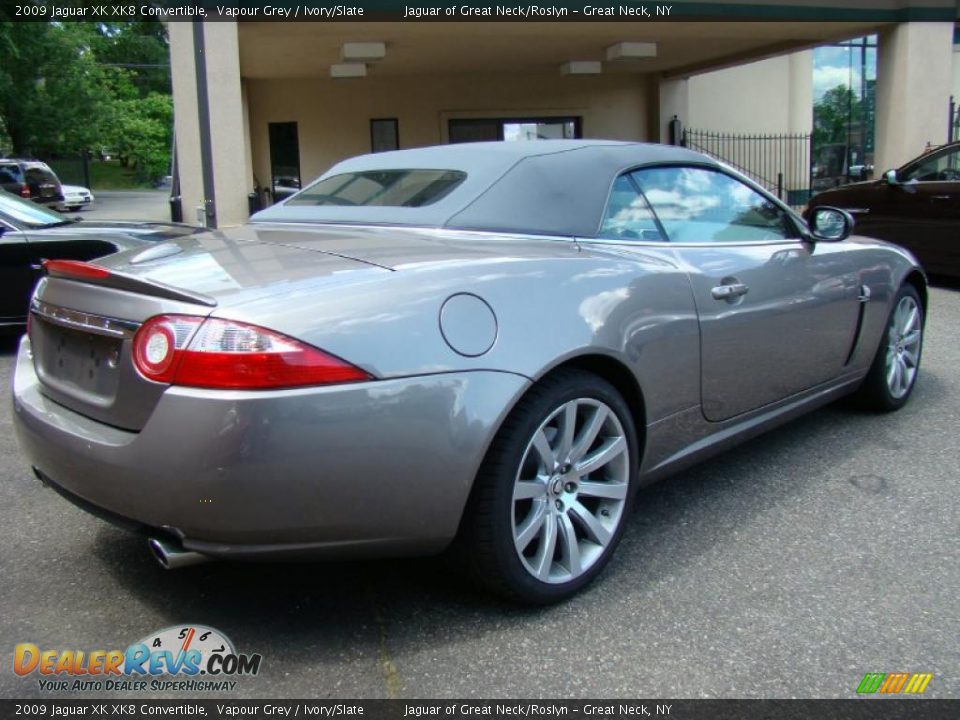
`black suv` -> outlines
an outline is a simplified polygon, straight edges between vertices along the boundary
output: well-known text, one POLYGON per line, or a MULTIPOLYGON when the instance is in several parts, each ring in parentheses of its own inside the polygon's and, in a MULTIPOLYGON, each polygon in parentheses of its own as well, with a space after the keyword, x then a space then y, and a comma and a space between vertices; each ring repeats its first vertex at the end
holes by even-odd
POLYGON ((13 194, 25 199, 29 199, 50 207, 56 206, 64 200, 61 183, 57 176, 49 166, 42 162, 33 160, 0 159, 0 187, 13 194))

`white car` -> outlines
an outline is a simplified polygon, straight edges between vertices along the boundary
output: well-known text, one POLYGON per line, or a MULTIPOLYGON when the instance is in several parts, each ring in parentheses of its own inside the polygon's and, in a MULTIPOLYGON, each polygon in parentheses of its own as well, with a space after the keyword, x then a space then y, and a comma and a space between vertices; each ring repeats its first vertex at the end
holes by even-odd
POLYGON ((62 189, 64 199, 58 209, 65 211, 75 211, 91 206, 94 200, 94 196, 88 188, 63 184, 62 189))

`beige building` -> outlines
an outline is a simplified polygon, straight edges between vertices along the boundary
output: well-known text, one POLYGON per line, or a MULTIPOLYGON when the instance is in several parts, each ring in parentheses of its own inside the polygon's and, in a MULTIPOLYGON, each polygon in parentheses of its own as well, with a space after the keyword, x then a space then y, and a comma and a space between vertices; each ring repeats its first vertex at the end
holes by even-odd
POLYGON ((178 164, 185 220, 194 220, 199 207, 211 227, 238 224, 247 219, 248 195, 258 186, 279 198, 301 179, 305 184, 345 157, 381 149, 404 148, 475 139, 545 136, 669 141, 674 115, 686 126, 718 131, 809 133, 812 114, 812 46, 874 33, 879 35, 876 140, 877 165, 893 166, 946 139, 948 98, 958 90, 954 48, 955 0, 840 0, 828 12, 815 0, 793 0, 791 7, 808 5, 841 17, 843 21, 686 22, 340 23, 170 23, 178 164), (924 22, 902 22, 916 16, 924 22))

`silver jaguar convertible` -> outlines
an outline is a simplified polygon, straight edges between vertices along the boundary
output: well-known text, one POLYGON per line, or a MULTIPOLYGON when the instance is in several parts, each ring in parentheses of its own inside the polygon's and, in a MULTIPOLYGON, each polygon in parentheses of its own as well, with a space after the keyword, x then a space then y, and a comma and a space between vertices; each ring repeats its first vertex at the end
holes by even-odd
POLYGON ((531 604, 557 601, 579 590, 601 572, 622 535, 637 488, 848 393, 873 410, 892 411, 905 404, 917 379, 927 296, 925 277, 910 253, 883 242, 851 236, 853 220, 840 209, 818 208, 808 224, 764 190, 717 161, 682 148, 606 141, 544 141, 435 147, 358 157, 338 164, 312 184, 236 229, 197 234, 89 263, 51 259, 32 300, 29 331, 21 343, 13 386, 18 439, 38 478, 83 508, 146 534, 160 562, 171 568, 204 560, 431 554, 449 550, 456 564, 497 592, 531 604))

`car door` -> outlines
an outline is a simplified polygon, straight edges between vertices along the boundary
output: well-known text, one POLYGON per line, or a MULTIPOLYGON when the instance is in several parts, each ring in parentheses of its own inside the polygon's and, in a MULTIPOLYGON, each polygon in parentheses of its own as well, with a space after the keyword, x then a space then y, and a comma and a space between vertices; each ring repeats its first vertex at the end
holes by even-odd
POLYGON ((701 326, 701 398, 704 415, 710 421, 722 421, 759 408, 834 379, 842 374, 854 341, 859 310, 859 290, 853 264, 841 243, 813 243, 802 240, 794 218, 776 202, 736 177, 712 166, 675 165, 635 170, 630 176, 654 211, 662 233, 688 271, 701 326))
POLYGON ((25 235, 16 228, 0 219, 0 325, 23 322, 26 316, 30 295, 35 281, 31 268, 31 256, 25 235))
POLYGON ((929 273, 960 275, 960 145, 927 155, 904 167, 898 174, 896 186, 888 186, 887 197, 895 196, 889 210, 876 208, 877 213, 895 213, 899 215, 897 236, 894 240, 914 253, 929 273))

